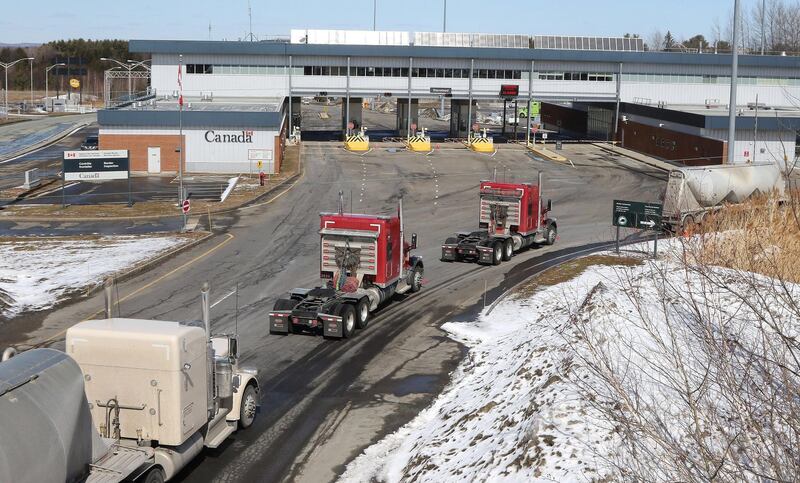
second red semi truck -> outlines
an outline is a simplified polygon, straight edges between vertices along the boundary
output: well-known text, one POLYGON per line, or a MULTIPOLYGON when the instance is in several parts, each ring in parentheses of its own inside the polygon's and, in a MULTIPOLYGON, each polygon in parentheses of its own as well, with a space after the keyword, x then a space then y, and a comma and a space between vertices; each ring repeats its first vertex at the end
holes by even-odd
POLYGON ((534 244, 553 245, 557 238, 557 219, 548 216, 552 208, 552 204, 550 200, 543 204, 541 196, 542 178, 540 173, 537 186, 530 183, 504 183, 492 181, 481 181, 480 189, 479 230, 459 233, 447 239, 442 246, 442 261, 448 262, 461 261, 476 261, 480 264, 497 265, 512 258, 514 254, 534 244))
POLYGON ((417 234, 412 234, 410 243, 405 241, 404 234, 402 200, 399 201, 397 215, 344 214, 341 199, 338 213, 320 213, 320 278, 326 281, 325 285, 317 288, 295 288, 284 297, 277 300, 269 316, 270 334, 286 334, 298 331, 320 333, 329 338, 345 338, 353 336, 356 329, 365 329, 372 313, 396 294, 413 293, 421 289, 424 271, 422 258, 410 255, 417 245, 417 234))

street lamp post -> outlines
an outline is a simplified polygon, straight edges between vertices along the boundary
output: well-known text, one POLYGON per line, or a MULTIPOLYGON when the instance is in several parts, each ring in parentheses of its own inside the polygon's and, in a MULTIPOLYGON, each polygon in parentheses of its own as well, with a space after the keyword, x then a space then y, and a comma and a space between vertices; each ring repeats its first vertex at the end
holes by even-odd
MULTIPOLYGON (((49 73, 53 68, 67 65, 64 63, 58 63, 45 68, 45 80, 46 84, 45 101, 45 109, 47 112, 47 99, 49 95, 49 73)), ((50 112, 54 111, 52 108, 53 106, 51 102, 51 104, 50 112)))
POLYGON ((18 59, 12 62, 6 63, 0 62, 0 67, 3 67, 5 72, 5 78, 4 89, 5 87, 4 96, 4 102, 5 116, 7 119, 8 115, 8 69, 14 65, 20 62, 27 60, 33 61, 35 59, 32 57, 18 59))

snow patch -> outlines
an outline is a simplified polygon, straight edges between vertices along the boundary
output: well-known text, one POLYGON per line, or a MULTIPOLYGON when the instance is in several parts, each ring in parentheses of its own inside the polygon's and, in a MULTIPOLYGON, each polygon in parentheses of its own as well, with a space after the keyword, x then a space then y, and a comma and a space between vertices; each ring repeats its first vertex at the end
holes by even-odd
POLYGON ((87 289, 102 282, 104 278, 116 272, 128 268, 187 241, 187 239, 174 236, 101 236, 96 238, 60 240, 56 238, 24 239, 0 242, 0 316, 10 318, 23 312, 43 310, 52 307, 72 292, 87 289))

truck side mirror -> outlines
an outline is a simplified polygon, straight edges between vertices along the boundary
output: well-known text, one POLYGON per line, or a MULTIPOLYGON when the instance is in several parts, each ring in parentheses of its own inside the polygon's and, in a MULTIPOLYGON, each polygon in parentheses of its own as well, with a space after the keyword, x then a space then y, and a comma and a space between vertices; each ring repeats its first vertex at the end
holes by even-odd
POLYGON ((411 249, 416 249, 417 247, 417 240, 418 238, 416 233, 412 233, 411 238, 411 249))
POLYGON ((238 359, 238 338, 236 337, 231 337, 229 340, 229 358, 236 359, 238 359))
POLYGON ((552 211, 552 200, 550 199, 548 199, 547 204, 547 210, 548 212, 552 211))

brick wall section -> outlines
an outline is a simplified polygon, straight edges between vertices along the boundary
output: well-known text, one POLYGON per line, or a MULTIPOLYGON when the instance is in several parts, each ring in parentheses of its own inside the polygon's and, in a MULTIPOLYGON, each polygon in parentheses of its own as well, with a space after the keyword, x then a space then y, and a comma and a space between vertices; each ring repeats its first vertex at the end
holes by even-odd
POLYGON ((542 103, 541 110, 541 118, 544 128, 572 135, 581 139, 586 137, 588 125, 588 113, 586 112, 554 104, 546 103, 542 103))
POLYGON ((180 135, 151 135, 147 134, 131 135, 104 134, 99 136, 99 149, 128 149, 131 171, 138 172, 148 172, 148 161, 147 157, 148 147, 161 147, 161 172, 178 172, 179 154, 176 150, 180 147, 180 135))
POLYGON ((281 172, 281 168, 283 155, 285 146, 285 128, 280 131, 280 133, 275 137, 274 146, 274 171, 277 175, 281 172))
POLYGON ((727 143, 719 140, 683 133, 629 121, 625 123, 620 123, 620 137, 623 141, 623 147, 664 159, 681 161, 688 166, 710 165, 723 164, 727 151, 727 143))

